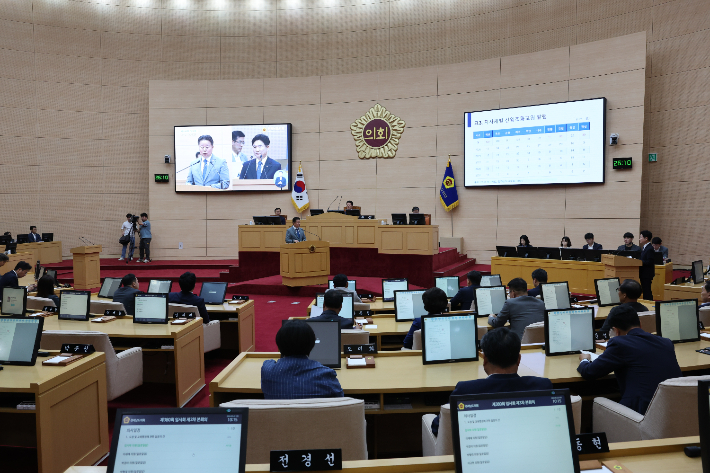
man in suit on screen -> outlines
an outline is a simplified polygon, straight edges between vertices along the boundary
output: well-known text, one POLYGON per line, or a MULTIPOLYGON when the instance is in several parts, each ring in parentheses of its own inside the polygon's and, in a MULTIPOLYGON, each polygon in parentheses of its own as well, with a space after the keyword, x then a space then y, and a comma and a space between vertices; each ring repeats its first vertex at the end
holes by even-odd
POLYGON ((198 138, 199 154, 195 157, 200 160, 189 167, 186 184, 190 185, 210 187, 218 189, 228 189, 230 185, 230 179, 229 170, 226 161, 213 155, 214 141, 210 135, 203 135, 198 138))
POLYGON ((252 146, 254 150, 254 157, 243 164, 239 179, 266 179, 273 180, 275 172, 281 169, 281 164, 267 156, 270 144, 270 140, 268 136, 264 134, 257 134, 252 139, 252 146))

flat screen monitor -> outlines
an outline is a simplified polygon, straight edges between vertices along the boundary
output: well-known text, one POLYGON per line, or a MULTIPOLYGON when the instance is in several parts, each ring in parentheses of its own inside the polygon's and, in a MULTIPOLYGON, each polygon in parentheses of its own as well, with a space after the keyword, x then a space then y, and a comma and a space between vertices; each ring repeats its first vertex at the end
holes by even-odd
POLYGON ((8 243, 7 245, 6 243, 5 250, 6 252, 10 252, 10 254, 16 254, 17 252, 17 243, 8 243))
POLYGON ((663 260, 663 254, 660 252, 653 252, 654 265, 661 265, 665 264, 663 260))
POLYGON ((543 472, 554 471, 580 473, 576 450, 573 446, 574 426, 569 389, 554 389, 552 390, 454 396, 450 398, 455 467, 457 473, 543 472), (515 445, 515 452, 511 453, 510 445, 515 445))
POLYGON ((556 282, 554 283, 544 283, 540 285, 542 286, 541 293, 541 297, 545 304, 546 310, 563 309, 567 309, 571 308, 569 291, 567 282, 556 282))
POLYGON ((382 279, 382 287, 383 301, 386 302, 390 301, 394 301, 394 290, 408 290, 408 281, 405 277, 400 279, 382 279))
POLYGON ((598 250, 588 249, 583 251, 584 261, 595 262, 601 262, 602 255, 610 253, 608 250, 598 250))
POLYGON ((471 314, 465 315, 449 315, 423 316, 421 333, 422 341, 422 350, 423 364, 462 362, 478 360, 477 337, 478 328, 475 315, 471 314))
POLYGON ((619 305, 620 302, 618 290, 620 286, 620 282, 618 278, 607 278, 605 279, 595 279, 595 288, 598 304, 601 307, 619 305))
POLYGON ((184 473, 201 471, 213 473, 244 473, 246 461, 248 408, 167 408, 163 409, 121 409, 117 410, 108 462, 107 473, 115 473, 139 471, 143 473, 184 473))
POLYGON ((318 307, 323 307, 324 298, 325 294, 323 293, 317 293, 316 296, 316 301, 315 305, 318 307))
POLYGON ((702 260, 692 262, 691 272, 691 276, 694 284, 698 284, 704 282, 704 270, 702 260))
POLYGON ((47 242, 52 242, 53 240, 53 233, 41 233, 42 241, 47 242))
MULTIPOLYGON (((309 355, 309 358, 319 362, 325 366, 336 369, 341 368, 341 341, 340 322, 336 320, 332 321, 318 320, 308 320, 304 320, 313 330, 316 336, 316 342, 312 350, 309 355)), ((284 320, 282 325, 290 321, 284 320)))
MULTIPOLYGON (((356 291, 356 280, 350 280, 349 278, 348 283, 348 289, 352 291, 356 291)), ((333 280, 329 278, 328 282, 328 286, 329 290, 334 288, 333 280)))
POLYGON ((710 380, 698 380, 698 420, 703 473, 710 473, 710 380))
POLYGON ((426 290, 394 290, 395 321, 410 321, 427 314, 427 312, 424 307, 422 296, 426 290))
POLYGON ((345 214, 345 210, 335 209, 333 210, 327 210, 327 213, 336 213, 345 214))
POLYGON ((35 365, 37 355, 39 348, 43 326, 44 318, 40 317, 34 318, 0 318, 0 364, 31 366, 35 365))
POLYGON ((641 255, 641 251, 627 251, 623 250, 625 251, 616 251, 615 254, 619 256, 630 257, 637 259, 640 259, 641 255))
POLYGON ((560 248, 556 247, 536 247, 535 250, 536 258, 541 259, 550 259, 559 260, 561 256, 560 248))
POLYGON ((171 292, 172 280, 150 280, 148 289, 147 293, 152 294, 168 294, 171 292))
POLYGON ((537 256, 535 247, 529 247, 517 246, 516 249, 518 257, 523 258, 534 258, 537 256))
POLYGON ((496 249, 499 257, 518 257, 517 248, 518 247, 512 246, 496 246, 496 249))
POLYGON ((426 218, 425 214, 420 214, 410 213, 409 216, 409 224, 412 225, 425 225, 425 222, 426 218))
POLYGON ((361 214, 361 210, 359 209, 351 209, 349 210, 345 210, 345 215, 354 216, 358 216, 358 218, 361 214))
POLYGON ((406 225, 407 223, 407 214, 403 213, 393 213, 392 216, 392 224, 395 225, 406 225))
POLYGON ((546 310, 544 322, 545 350, 547 356, 578 353, 583 350, 595 352, 594 331, 594 308, 584 308, 582 309, 554 310, 546 310))
POLYGON ((458 292, 460 288, 459 283, 459 279, 456 275, 452 277, 439 277, 435 278, 435 285, 446 293, 447 297, 450 298, 454 297, 458 292))
POLYGON ((564 248, 560 248, 561 256, 561 260, 581 261, 585 261, 584 252, 591 250, 585 250, 577 248, 566 248, 562 247, 564 248))
POLYGON ((66 290, 61 292, 59 296, 60 302, 58 313, 58 318, 61 320, 69 320, 88 321, 90 314, 90 291, 84 291, 66 290))
POLYGON ((0 235, 0 245, 6 245, 10 243, 11 243, 12 239, 11 236, 7 235, 0 235))
POLYGON ((29 235, 27 234, 18 234, 17 237, 16 241, 18 244, 22 244, 30 242, 29 241, 29 235))
POLYGON ((247 191, 291 192, 291 123, 280 124, 241 124, 210 126, 174 126, 175 184, 175 192, 202 192, 206 190, 224 192, 247 191))
POLYGON ((323 209, 310 209, 310 215, 312 216, 319 215, 324 213, 323 209))
POLYGON ((548 104, 464 113, 464 185, 468 187, 599 183, 604 183, 605 131, 606 98, 597 98, 548 104), (526 167, 524 172, 519 172, 524 163, 526 167))
POLYGON ((0 289, 2 292, 2 300, 0 314, 4 316, 23 317, 26 315, 27 307, 27 287, 6 287, 0 289))
POLYGON ((58 284, 57 281, 57 274, 56 270, 48 269, 47 269, 45 273, 47 275, 51 276, 54 282, 55 286, 58 284))
POLYGON ((502 286, 501 276, 498 274, 493 274, 491 275, 486 275, 482 276, 480 284, 481 287, 485 287, 502 286))
POLYGON ((115 292, 120 286, 121 282, 121 278, 112 278, 106 277, 103 282, 100 290, 97 297, 104 298, 112 298, 115 292))
POLYGON ((282 225, 281 221, 280 216, 252 216, 255 225, 282 225))
POLYGON ((227 282, 203 282, 201 288, 200 295, 204 300, 206 304, 223 304, 227 288, 227 282))
POLYGON ((354 299, 352 293, 342 293, 343 299, 343 303, 339 316, 347 319, 348 318, 352 319, 354 316, 354 299))
POLYGON ((133 318, 133 323, 146 324, 168 324, 168 303, 167 294, 135 294, 135 312, 133 318))
POLYGON ((683 342, 696 341, 700 341, 698 305, 698 299, 691 299, 687 300, 656 301, 656 327, 658 335, 669 339, 675 343, 683 342))
POLYGON ((474 292, 474 302, 476 309, 477 316, 481 317, 482 316, 497 315, 500 311, 505 303, 506 299, 506 294, 504 286, 497 286, 495 287, 478 287, 474 292))

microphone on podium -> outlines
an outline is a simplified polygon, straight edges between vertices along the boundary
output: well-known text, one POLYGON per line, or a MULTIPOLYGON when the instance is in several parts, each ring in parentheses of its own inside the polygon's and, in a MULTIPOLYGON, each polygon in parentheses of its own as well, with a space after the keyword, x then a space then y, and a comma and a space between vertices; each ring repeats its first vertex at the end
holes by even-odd
POLYGON ((197 159, 196 161, 192 163, 188 166, 176 172, 176 174, 177 174, 187 169, 196 164, 199 164, 201 161, 201 159, 197 159))
POLYGON ((319 241, 323 241, 322 240, 320 236, 316 234, 311 232, 304 229, 302 230, 306 233, 308 233, 317 237, 318 237, 319 241))
POLYGON ((340 199, 338 203, 338 212, 340 209, 340 205, 342 200, 342 196, 341 194, 340 199))
POLYGON ((326 213, 329 212, 330 209, 332 205, 335 201, 336 199, 337 201, 338 197, 337 195, 332 202, 330 204, 327 209, 326 213))

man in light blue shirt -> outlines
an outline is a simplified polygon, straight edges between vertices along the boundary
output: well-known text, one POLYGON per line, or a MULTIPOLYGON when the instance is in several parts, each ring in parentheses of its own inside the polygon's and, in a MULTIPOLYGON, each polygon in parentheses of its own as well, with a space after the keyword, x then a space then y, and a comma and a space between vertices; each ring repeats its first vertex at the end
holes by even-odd
POLYGON ((302 229, 300 229, 300 218, 295 216, 292 220, 293 226, 287 230, 285 238, 285 243, 292 243, 304 241, 306 240, 305 231, 302 229))
POLYGON ((229 189, 230 185, 230 180, 229 169, 226 161, 213 155, 213 138, 209 135, 203 135, 198 138, 199 153, 196 157, 200 160, 190 166, 186 180, 186 185, 205 186, 220 189, 229 189))
POLYGON ((140 227, 140 237, 141 237, 139 249, 140 253, 138 263, 142 262, 147 263, 151 261, 150 256, 150 245, 152 238, 151 228, 151 224, 148 220, 147 213, 141 213, 141 222, 137 222, 140 227))
POLYGON ((245 144, 245 134, 237 129, 232 132, 232 162, 243 164, 249 160, 249 157, 245 155, 242 151, 243 147, 245 144))

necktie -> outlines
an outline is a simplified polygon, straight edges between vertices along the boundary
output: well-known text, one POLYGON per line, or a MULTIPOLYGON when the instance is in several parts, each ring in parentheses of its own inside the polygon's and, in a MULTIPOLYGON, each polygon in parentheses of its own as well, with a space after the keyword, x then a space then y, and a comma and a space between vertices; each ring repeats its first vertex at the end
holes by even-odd
POLYGON ((204 159, 203 173, 202 174, 203 179, 203 183, 205 182, 207 173, 207 159, 204 159))
POLYGON ((262 163, 260 162, 259 161, 257 168, 257 179, 260 179, 262 167, 262 163))
POLYGON ((298 227, 296 231, 297 233, 297 237, 300 241, 300 230, 298 227))

